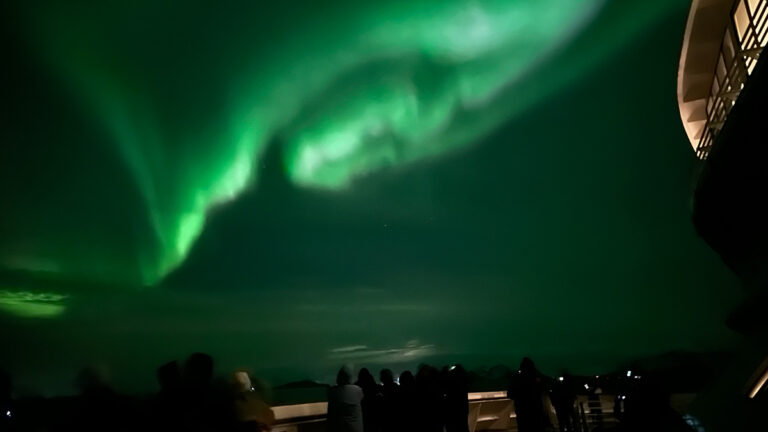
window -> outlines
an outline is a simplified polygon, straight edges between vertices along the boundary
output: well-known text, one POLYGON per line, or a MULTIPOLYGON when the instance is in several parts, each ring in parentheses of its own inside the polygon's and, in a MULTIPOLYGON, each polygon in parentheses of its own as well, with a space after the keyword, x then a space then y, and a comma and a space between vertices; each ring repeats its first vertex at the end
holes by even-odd
POLYGON ((717 81, 722 83, 727 71, 726 68, 725 63, 723 59, 723 56, 721 55, 718 60, 716 71, 717 78, 717 81))
POLYGON ((737 31, 737 35, 742 46, 742 48, 746 49, 745 42, 747 32, 749 28, 750 22, 749 16, 747 12, 746 4, 744 0, 740 0, 736 9, 733 16, 735 26, 737 31))

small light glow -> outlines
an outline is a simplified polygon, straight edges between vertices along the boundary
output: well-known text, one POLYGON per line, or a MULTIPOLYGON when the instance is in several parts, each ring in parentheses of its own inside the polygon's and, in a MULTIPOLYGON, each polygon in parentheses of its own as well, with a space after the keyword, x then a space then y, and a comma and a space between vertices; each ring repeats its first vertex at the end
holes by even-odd
POLYGON ((636 377, 635 375, 635 379, 641 379, 641 376, 637 375, 636 377))
POLYGON ((623 394, 620 398, 622 399, 620 400, 625 400, 626 398, 625 394, 624 396, 623 394))
POLYGON ((632 371, 630 370, 628 370, 626 374, 627 377, 631 377, 632 375, 632 371))
POLYGON ((451 371, 453 371, 456 367, 457 366, 453 365, 448 369, 451 371))
POLYGON ((584 388, 587 390, 589 390, 589 388, 588 384, 584 384, 584 388))
POLYGON ((10 418, 11 416, 12 418, 12 414, 10 410, 7 410, 6 412, 6 416, 10 418))
POLYGON ((561 377, 558 377, 558 379, 560 382, 564 381, 564 377, 563 376, 559 376, 561 377))

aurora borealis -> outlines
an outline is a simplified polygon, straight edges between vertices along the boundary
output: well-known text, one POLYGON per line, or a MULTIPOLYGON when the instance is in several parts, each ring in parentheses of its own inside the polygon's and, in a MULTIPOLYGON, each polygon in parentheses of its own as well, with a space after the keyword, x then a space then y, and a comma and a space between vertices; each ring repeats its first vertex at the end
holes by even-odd
MULTIPOLYGON (((16 350, 6 361, 15 366, 47 347, 57 352, 74 343, 84 356, 126 367, 114 357, 142 344, 156 353, 124 356, 149 369, 158 359, 202 345, 231 364, 257 358, 260 368, 285 367, 299 375, 315 369, 297 360, 305 350, 338 362, 349 347, 361 358, 458 354, 485 364, 535 349, 554 366, 573 354, 588 362, 611 353, 603 363, 665 349, 710 349, 729 340, 721 319, 738 295, 732 278, 690 228, 687 204, 695 163, 675 113, 674 82, 686 1, 632 2, 585 0, 300 2, 94 2, 20 1, 6 6, 3 46, 12 62, 7 74, 0 181, 4 193, 0 240, 0 323, 9 329, 2 341, 16 350), (510 331, 527 322, 536 322, 537 337, 510 331), (571 339, 564 347, 540 343, 540 338, 571 339), (600 331, 608 338, 595 343, 588 335, 600 331), (622 335, 632 335, 637 345, 616 341, 622 335), (355 330, 343 327, 347 322, 362 322, 355 330)), ((75 356, 62 355, 64 368, 77 364, 75 356)), ((54 368, 42 360, 28 362, 41 370, 54 368)))
MULTIPOLYGON (((20 15, 39 57, 74 95, 80 109, 106 133, 101 145, 110 146, 124 163, 143 202, 146 222, 151 230, 138 249, 139 268, 123 268, 123 262, 111 263, 119 269, 114 275, 77 275, 112 282, 137 279, 144 285, 154 285, 183 261, 205 225, 206 212, 213 206, 232 201, 248 186, 257 187, 258 159, 271 138, 278 135, 285 140, 285 168, 291 180, 300 186, 336 189, 347 187, 355 178, 385 168, 419 160, 471 145, 511 116, 534 103, 546 90, 530 95, 520 89, 536 79, 531 72, 569 42, 593 17, 602 2, 596 0, 569 1, 387 2, 329 8, 305 5, 305 14, 290 14, 295 5, 265 6, 253 1, 221 7, 199 2, 171 2, 159 9, 146 2, 102 3, 80 9, 64 3, 28 3, 20 15), (192 23, 213 12, 217 25, 197 26, 192 23), (189 25, 168 26, 172 21, 190 21, 189 25)), ((539 87, 555 87, 581 73, 578 66, 562 63, 563 72, 547 78, 539 87)), ((60 256, 32 258, 52 262, 65 277, 70 266, 60 256)), ((650 18, 663 13, 665 1, 644 5, 650 18)), ((630 22, 621 38, 630 37, 643 23, 630 22)), ((612 51, 610 41, 596 55, 612 51)), ((5 260, 8 268, 25 266, 5 260)))

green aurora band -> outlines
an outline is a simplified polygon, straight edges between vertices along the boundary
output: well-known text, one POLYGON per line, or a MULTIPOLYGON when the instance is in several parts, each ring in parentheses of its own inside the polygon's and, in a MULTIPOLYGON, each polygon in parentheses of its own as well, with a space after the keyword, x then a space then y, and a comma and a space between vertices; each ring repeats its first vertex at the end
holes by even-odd
POLYGON ((56 293, 0 290, 0 311, 10 313, 23 318, 54 318, 63 314, 65 310, 66 306, 64 302, 68 297, 68 295, 56 293))
MULTIPOLYGON (((182 263, 204 226, 209 208, 236 199, 247 187, 256 186, 260 155, 276 139, 283 144, 284 165, 290 181, 303 187, 343 191, 357 178, 388 168, 422 160, 474 144, 503 122, 585 72, 678 4, 667 0, 625 3, 617 16, 589 46, 589 52, 569 55, 568 46, 606 6, 601 0, 392 1, 327 4, 284 2, 267 6, 253 2, 210 3, 197 1, 143 2, 25 2, 21 7, 30 43, 48 68, 63 82, 96 124, 104 130, 126 165, 146 205, 147 218, 155 236, 141 254, 138 284, 153 285, 182 263)), ((129 268, 116 281, 131 280, 129 268)), ((59 272, 66 276, 67 266, 57 266, 59 272)), ((54 262, 58 257, 39 257, 54 262)))

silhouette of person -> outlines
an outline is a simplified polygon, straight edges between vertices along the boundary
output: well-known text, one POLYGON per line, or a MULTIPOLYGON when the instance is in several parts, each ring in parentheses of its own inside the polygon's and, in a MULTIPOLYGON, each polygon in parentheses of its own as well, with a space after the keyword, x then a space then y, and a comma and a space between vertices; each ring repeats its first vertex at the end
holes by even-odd
POLYGON ((257 381, 252 381, 247 372, 243 371, 233 373, 232 382, 234 397, 234 407, 238 422, 238 430, 243 431, 254 432, 269 431, 275 422, 275 417, 273 412, 265 400, 264 387, 257 381))
POLYGON ((543 403, 542 399, 543 395, 543 391, 539 374, 533 361, 526 356, 521 362, 519 370, 517 374, 513 376, 508 393, 508 397, 514 401, 514 405, 518 429, 521 432, 539 432, 543 431, 547 423, 545 416, 543 403))
POLYGON ((82 369, 75 380, 80 393, 75 410, 73 430, 86 431, 121 430, 128 430, 133 419, 128 414, 125 403, 113 389, 108 385, 103 371, 93 367, 82 369))
POLYGON ((617 421, 621 422, 623 418, 624 406, 622 398, 624 395, 620 394, 618 391, 614 396, 613 405, 613 416, 617 421))
POLYGON ((329 389, 328 398, 328 414, 327 416, 329 432, 363 432, 363 415, 361 405, 363 398, 363 390, 359 387, 351 383, 351 373, 346 367, 342 367, 337 374, 337 385, 329 389))
POLYGON ((419 430, 425 432, 442 432, 443 426, 442 415, 442 393, 437 369, 428 365, 421 365, 417 374, 416 378, 418 401, 420 408, 420 414, 417 419, 419 426, 419 430))
POLYGON ((364 396, 361 403, 363 418, 364 430, 367 432, 380 432, 380 415, 381 395, 379 392, 379 386, 377 385, 373 376, 367 368, 362 368, 358 374, 358 379, 355 384, 362 389, 364 396))
POLYGON ((180 428, 179 427, 182 416, 182 387, 181 370, 179 364, 175 360, 164 364, 157 369, 156 377, 160 389, 153 402, 151 418, 152 424, 160 429, 171 430, 180 428))
POLYGON ((550 397, 552 404, 555 409, 557 417, 560 432, 571 432, 576 430, 576 425, 574 413, 574 406, 576 398, 575 392, 573 388, 572 377, 565 372, 559 379, 555 381, 552 387, 552 391, 550 397))
POLYGON ((413 432, 418 430, 419 424, 418 417, 420 413, 419 408, 420 403, 416 379, 410 371, 406 370, 401 373, 399 378, 398 397, 399 423, 398 431, 413 432))
POLYGON ((192 353, 186 361, 183 372, 183 421, 184 429, 190 431, 224 431, 234 429, 234 416, 231 399, 227 389, 220 386, 215 386, 213 382, 213 357, 203 353, 192 353))
POLYGON ((393 372, 389 369, 384 369, 380 371, 380 378, 381 384, 379 392, 381 396, 381 403, 379 412, 381 421, 380 425, 382 432, 391 432, 400 430, 399 423, 399 418, 400 414, 398 406, 399 394, 399 389, 394 377, 393 372))
POLYGON ((465 369, 460 365, 456 365, 448 370, 447 379, 445 390, 445 428, 446 432, 468 432, 468 416, 469 412, 468 395, 468 378, 465 369))

